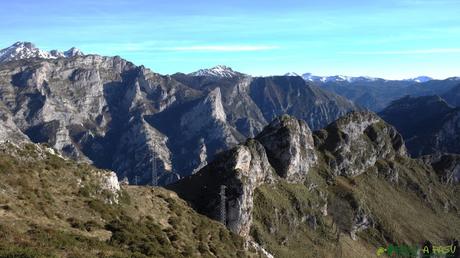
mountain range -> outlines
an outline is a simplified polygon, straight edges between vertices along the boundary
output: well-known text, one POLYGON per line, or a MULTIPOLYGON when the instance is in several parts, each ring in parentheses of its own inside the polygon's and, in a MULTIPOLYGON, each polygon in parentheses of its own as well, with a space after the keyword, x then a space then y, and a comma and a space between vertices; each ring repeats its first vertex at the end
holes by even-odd
MULTIPOLYGON (((252 137, 261 131, 267 123, 283 113, 291 114, 305 120, 311 128, 318 129, 350 111, 359 109, 352 102, 305 81, 299 77, 280 76, 272 77, 254 77, 236 72, 227 67, 220 66, 190 74, 160 75, 142 66, 137 66, 119 57, 104 57, 96 55, 82 55, 51 57, 44 55, 29 55, 24 58, 22 54, 0 64, 0 108, 8 137, 48 144, 67 157, 92 163, 99 167, 113 169, 120 178, 127 178, 130 183, 163 185, 170 183, 197 170, 211 160, 216 153, 234 146, 248 137, 252 137)), ((44 53, 29 43, 17 43, 1 52, 10 53, 44 53)))
MULTIPOLYGON (((452 246, 452 257, 459 257, 460 213, 460 163, 459 134, 458 81, 454 78, 442 81, 419 78, 403 81, 386 81, 382 79, 339 77, 314 81, 294 75, 254 77, 221 65, 187 74, 162 75, 118 57, 85 55, 78 51, 64 52, 39 50, 30 43, 18 43, 1 51, 0 76, 0 257, 345 257, 375 257, 380 250, 393 257, 390 246, 452 246), (365 109, 384 107, 389 102, 378 115, 365 109), (345 96, 351 92, 356 95, 349 100, 345 96), (408 91, 412 96, 400 96, 408 91)), ((416 250, 405 250, 412 256, 417 256, 416 250)))
POLYGON ((438 96, 433 96, 413 97, 407 96, 393 102, 379 114, 384 120, 395 127, 403 136, 406 142, 408 149, 412 156, 417 157, 429 154, 456 153, 460 154, 460 119, 460 109, 449 105, 445 100, 438 96))
POLYGON ((453 77, 442 80, 436 80, 426 76, 420 76, 412 79, 396 80, 389 80, 364 76, 356 77, 338 75, 336 76, 318 76, 307 73, 300 75, 293 73, 287 73, 286 76, 296 76, 301 77, 306 81, 314 83, 322 88, 351 100, 357 105, 375 112, 380 112, 393 101, 401 98, 407 95, 415 96, 446 95, 447 100, 451 94, 452 101, 456 102, 455 92, 451 93, 449 91, 460 85, 460 77, 453 77))
POLYGON ((62 58, 68 58, 76 56, 80 56, 85 55, 78 48, 73 47, 66 51, 62 52, 55 50, 47 51, 41 50, 35 47, 35 45, 29 42, 16 42, 11 46, 7 48, 0 50, 0 63, 17 60, 27 59, 34 58, 51 59, 62 58))

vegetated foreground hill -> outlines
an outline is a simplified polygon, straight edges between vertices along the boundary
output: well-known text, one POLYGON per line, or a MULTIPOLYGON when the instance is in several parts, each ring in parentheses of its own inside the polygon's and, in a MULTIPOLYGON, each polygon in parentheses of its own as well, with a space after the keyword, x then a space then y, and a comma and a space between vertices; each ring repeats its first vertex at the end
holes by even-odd
POLYGON ((228 228, 247 239, 256 242, 275 257, 375 257, 377 248, 392 244, 421 246, 428 240, 434 245, 447 245, 460 235, 460 179, 458 157, 450 155, 440 158, 427 156, 422 160, 408 157, 404 141, 397 131, 373 113, 349 113, 322 130, 312 133, 305 122, 289 116, 282 116, 276 119, 257 136, 234 148, 218 155, 215 160, 195 174, 168 186, 191 203, 196 210, 212 218, 225 222, 228 228))
POLYGON ((11 138, 48 144, 58 150, 61 154, 76 160, 91 162, 98 167, 112 169, 122 178, 127 178, 131 183, 164 185, 197 171, 213 158, 215 153, 231 148, 246 138, 257 134, 275 117, 283 113, 293 114, 306 121, 313 128, 320 128, 356 107, 348 100, 307 83, 300 78, 280 77, 256 78, 236 72, 226 67, 218 67, 187 75, 162 76, 142 66, 137 66, 119 57, 103 57, 95 55, 74 55, 49 57, 28 44, 23 44, 20 51, 27 59, 16 58, 0 63, 0 126, 6 130, 0 136, 5 140, 11 138))
POLYGON ((245 250, 244 239, 227 230, 223 225, 198 214, 174 193, 161 188, 134 186, 119 186, 115 174, 109 171, 99 170, 89 165, 66 160, 54 154, 54 150, 41 146, 27 144, 20 147, 12 144, 0 144, 0 257, 163 257, 257 257, 251 249, 245 250))
POLYGON ((460 153, 460 108, 455 108, 447 104, 445 100, 438 96, 410 97, 406 97, 395 101, 381 112, 379 114, 385 121, 392 125, 400 132, 404 138, 408 149, 412 156, 416 157, 429 154, 456 153, 460 153))

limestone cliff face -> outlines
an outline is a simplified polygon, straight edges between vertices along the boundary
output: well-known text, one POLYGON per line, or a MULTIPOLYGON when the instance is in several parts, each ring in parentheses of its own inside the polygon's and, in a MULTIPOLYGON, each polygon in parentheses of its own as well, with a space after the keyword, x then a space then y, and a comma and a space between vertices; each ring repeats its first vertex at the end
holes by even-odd
POLYGON ((422 159, 428 164, 432 166, 437 173, 443 183, 448 184, 458 184, 460 181, 460 155, 456 154, 443 154, 441 155, 433 155, 423 156, 422 159))
POLYGON ((6 107, 5 108, 1 102, 0 105, 0 142, 5 142, 7 141, 17 143, 27 142, 31 140, 24 134, 21 131, 14 122, 10 112, 9 111, 6 107))
POLYGON ((326 153, 327 162, 336 175, 355 176, 365 172, 369 168, 375 165, 376 161, 382 159, 391 160, 398 156, 407 156, 407 154, 403 139, 395 129, 384 122, 375 114, 368 112, 352 112, 334 122, 324 129, 316 133, 316 144, 318 148, 326 153))
POLYGON ((104 98, 104 84, 110 81, 119 79, 120 74, 133 67, 133 65, 119 58, 106 58, 98 56, 86 56, 69 59, 22 61, 2 66, 1 83, 2 91, 1 100, 11 112, 18 127, 34 141, 45 141, 63 153, 76 159, 89 160, 75 143, 74 134, 87 130, 94 134, 104 136, 110 117, 104 108, 107 104, 104 98))
POLYGON ((460 128, 460 108, 451 113, 447 116, 445 121, 442 125, 436 137, 435 145, 439 152, 448 152, 460 154, 460 147, 458 143, 460 142, 460 134, 459 136, 460 128))
POLYGON ((318 159, 314 147, 314 143, 311 131, 308 126, 304 121, 295 119, 286 115, 277 118, 264 129, 256 138, 265 148, 270 162, 279 174, 278 175, 290 182, 302 182, 305 178, 310 168, 315 165, 318 159))
POLYGON ((236 149, 233 160, 227 165, 234 171, 236 177, 230 180, 226 190, 229 194, 227 201, 227 226, 234 232, 236 232, 242 236, 248 237, 250 228, 252 222, 253 196, 255 188, 264 183, 269 183, 274 180, 273 171, 268 161, 262 146, 258 142, 249 140, 247 144, 236 149))
POLYGON ((227 148, 238 143, 238 141, 232 133, 231 128, 226 123, 227 119, 225 111, 222 104, 222 100, 220 88, 217 88, 208 93, 208 95, 188 112, 182 116, 180 123, 181 127, 183 130, 184 137, 189 138, 195 137, 200 134, 207 135, 207 139, 209 142, 216 141, 223 145, 222 147, 227 148))
MULTIPOLYGON (((65 156, 82 161, 93 163, 100 167, 114 169, 119 175, 141 184, 151 183, 152 172, 155 162, 157 167, 158 181, 164 183, 176 180, 178 176, 173 174, 171 152, 166 145, 168 138, 153 127, 146 119, 150 116, 175 104, 194 94, 193 90, 181 85, 170 78, 158 75, 143 67, 138 67, 118 57, 105 57, 90 55, 50 60, 34 59, 4 63, 0 68, 0 102, 7 117, 11 117, 0 125, 14 131, 11 122, 34 142, 46 142, 65 156)), ((17 131, 1 138, 7 139, 15 135, 20 135, 17 131)))
POLYGON ((171 154, 166 145, 168 138, 159 132, 149 124, 142 118, 133 118, 129 123, 129 128, 122 136, 118 147, 115 153, 115 159, 113 162, 113 166, 116 171, 123 171, 122 178, 130 178, 132 183, 134 178, 137 184, 144 182, 155 185, 162 184, 166 184, 177 180, 180 177, 172 171, 171 154), (138 171, 144 171, 139 175, 138 171))
POLYGON ((221 206, 225 205, 226 213, 225 220, 228 228, 242 236, 248 237, 252 219, 253 198, 252 197, 255 189, 262 184, 275 181, 275 173, 268 160, 263 147, 260 143, 254 140, 248 140, 246 144, 238 146, 217 156, 216 159, 191 177, 185 178, 178 182, 168 187, 178 192, 181 197, 192 202, 199 211, 217 220, 221 220, 221 206), (225 204, 221 204, 221 199, 220 192, 221 186, 225 186, 225 204))

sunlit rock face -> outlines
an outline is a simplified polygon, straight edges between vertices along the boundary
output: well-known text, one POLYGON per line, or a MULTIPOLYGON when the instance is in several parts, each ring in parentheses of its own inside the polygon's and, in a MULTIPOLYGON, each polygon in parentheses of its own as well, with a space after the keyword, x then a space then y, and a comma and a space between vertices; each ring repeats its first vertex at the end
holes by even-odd
POLYGON ((256 138, 265 148, 270 162, 280 176, 287 179, 290 182, 302 182, 305 178, 310 168, 315 165, 318 158, 315 151, 312 133, 308 126, 304 121, 286 115, 277 118, 266 127, 256 138))
POLYGON ((398 155, 403 156, 407 156, 407 152, 401 135, 391 126, 387 124, 376 115, 370 112, 352 112, 331 124, 323 130, 316 132, 317 141, 316 145, 320 150, 325 151, 328 164, 333 170, 336 175, 356 176, 364 172, 369 168, 375 165, 376 161, 380 159, 392 160, 398 155))

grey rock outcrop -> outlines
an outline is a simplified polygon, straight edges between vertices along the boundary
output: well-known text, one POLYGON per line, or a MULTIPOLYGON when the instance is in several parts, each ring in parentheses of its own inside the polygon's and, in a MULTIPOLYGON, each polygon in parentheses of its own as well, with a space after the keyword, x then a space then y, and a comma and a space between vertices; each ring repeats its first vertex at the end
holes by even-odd
POLYGON ((395 129, 387 124, 376 115, 370 112, 352 112, 347 115, 339 119, 324 129, 316 133, 317 145, 320 150, 326 152, 327 162, 336 175, 355 176, 365 172, 369 168, 375 165, 376 161, 380 159, 392 160, 398 155, 403 156, 407 155, 403 139, 395 129))
POLYGON ((302 182, 305 178, 310 168, 316 164, 318 158, 315 151, 312 133, 305 122, 285 115, 277 118, 266 127, 256 138, 265 148, 270 162, 279 174, 279 176, 285 178, 290 182, 302 182))
POLYGON ((253 195, 255 188, 265 183, 272 183, 275 179, 275 173, 268 160, 263 147, 260 143, 255 140, 248 140, 245 145, 240 145, 228 151, 219 154, 214 161, 195 174, 167 187, 175 191, 183 198, 191 202, 199 212, 205 214, 214 219, 219 220, 221 215, 220 188, 222 185, 226 186, 225 194, 226 220, 226 224, 228 228, 242 236, 248 237, 252 219, 253 195))
POLYGON ((423 156, 422 159, 426 163, 432 166, 437 173, 443 183, 448 184, 458 184, 460 181, 460 155, 456 154, 443 154, 441 155, 433 155, 423 156))
POLYGON ((213 142, 217 145, 215 148, 227 149, 235 145, 239 142, 234 135, 232 128, 228 125, 225 111, 223 107, 220 88, 217 87, 213 90, 201 101, 188 112, 181 117, 180 125, 183 130, 183 138, 184 136, 186 141, 198 136, 199 138, 205 137, 209 144, 213 142))
POLYGON ((12 117, 8 109, 0 102, 0 142, 4 142, 9 141, 9 142, 18 143, 29 142, 30 140, 16 125, 14 122, 12 117))
POLYGON ((102 195, 103 192, 106 192, 108 197, 105 201, 110 204, 116 204, 119 202, 120 192, 121 189, 118 180, 118 178, 115 172, 109 171, 97 171, 96 173, 95 171, 96 178, 100 179, 99 180, 98 184, 99 188, 97 190, 97 194, 102 195))

